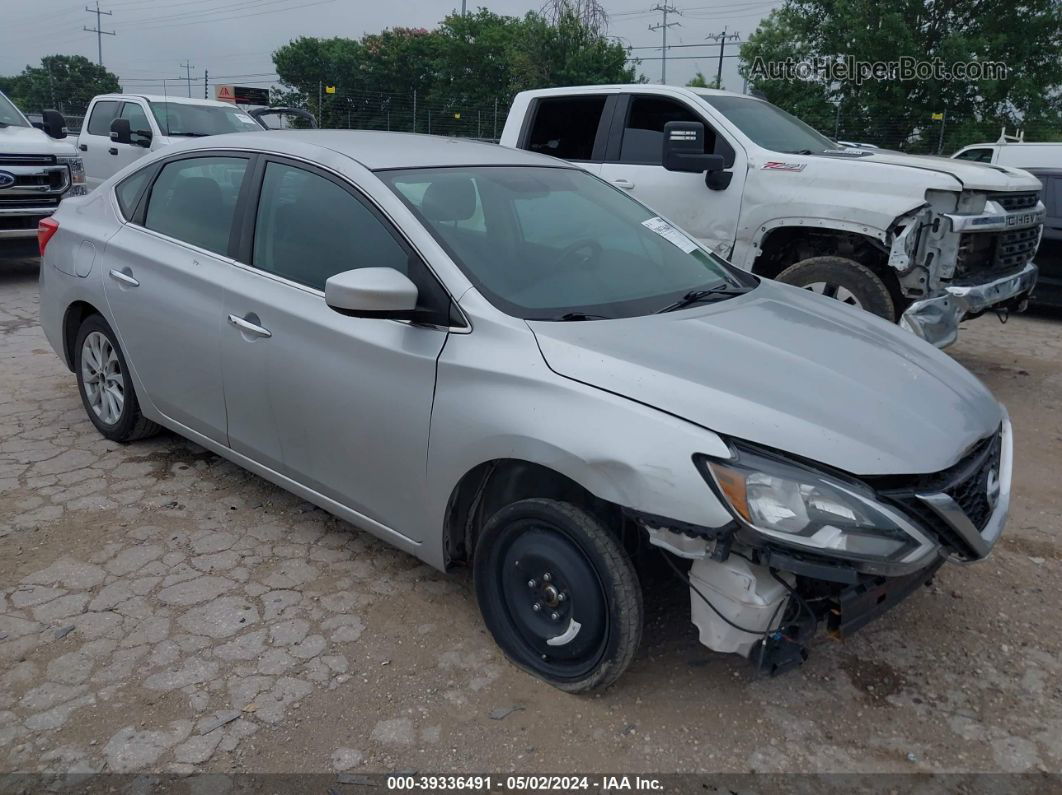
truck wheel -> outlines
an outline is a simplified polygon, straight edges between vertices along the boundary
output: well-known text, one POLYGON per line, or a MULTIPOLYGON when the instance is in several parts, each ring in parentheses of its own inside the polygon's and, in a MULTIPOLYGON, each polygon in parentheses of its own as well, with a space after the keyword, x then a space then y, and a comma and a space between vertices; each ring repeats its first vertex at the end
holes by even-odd
POLYGON ((887 286, 871 269, 854 260, 837 256, 818 256, 801 261, 784 270, 776 277, 778 281, 812 291, 868 311, 891 322, 896 322, 895 306, 887 286))
POLYGON ((79 329, 74 350, 76 378, 84 406, 90 420, 103 436, 113 441, 126 442, 150 436, 158 432, 160 426, 142 415, 124 356, 111 328, 102 316, 94 313, 84 320, 79 329))
POLYGON ((499 510, 487 522, 474 551, 473 573, 477 600, 487 626, 501 649, 513 663, 565 692, 580 693, 610 685, 627 669, 639 645, 643 621, 642 595, 637 576, 618 538, 591 514, 570 503, 538 498, 517 501, 499 510))

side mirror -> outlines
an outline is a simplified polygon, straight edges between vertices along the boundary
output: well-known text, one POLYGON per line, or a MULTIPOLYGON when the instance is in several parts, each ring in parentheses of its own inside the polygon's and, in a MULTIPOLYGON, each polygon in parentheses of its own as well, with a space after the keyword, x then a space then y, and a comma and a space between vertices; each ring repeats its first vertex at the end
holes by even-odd
POLYGON ((702 122, 684 122, 674 121, 665 123, 662 158, 662 164, 666 170, 678 172, 697 173, 706 173, 721 172, 725 167, 724 158, 720 155, 704 153, 705 128, 702 122))
POLYGON ((41 129, 49 136, 56 139, 64 139, 67 135, 67 128, 66 121, 63 115, 55 110, 43 110, 42 115, 41 129))
POLYGON ((110 130, 110 140, 115 143, 130 144, 132 139, 130 123, 128 119, 117 118, 111 121, 110 130))
POLYGON ((342 272, 327 279, 325 286, 325 299, 328 306, 339 313, 353 317, 416 320, 418 292, 416 285, 406 276, 395 269, 380 267, 369 267, 342 272))

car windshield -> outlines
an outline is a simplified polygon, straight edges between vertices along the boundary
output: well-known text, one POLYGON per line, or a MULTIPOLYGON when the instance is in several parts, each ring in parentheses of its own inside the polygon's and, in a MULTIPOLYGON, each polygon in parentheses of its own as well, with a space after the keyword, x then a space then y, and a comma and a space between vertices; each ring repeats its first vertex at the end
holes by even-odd
POLYGON ((10 100, 0 92, 0 125, 5 126, 14 126, 25 127, 30 126, 26 119, 10 100))
POLYGON ((768 102, 757 99, 733 96, 701 94, 704 100, 723 115, 759 146, 775 152, 809 154, 840 150, 838 145, 800 120, 768 102))
POLYGON ((675 308, 685 300, 709 300, 697 291, 710 291, 714 301, 755 286, 756 279, 732 268, 633 199, 582 170, 550 167, 464 167, 382 171, 378 174, 414 212, 488 300, 507 314, 528 319, 555 320, 590 320, 636 316, 675 308))
POLYGON ((236 132, 261 131, 262 127, 249 115, 236 107, 225 107, 169 102, 154 102, 150 102, 152 112, 163 134, 170 136, 181 136, 198 137, 236 132))

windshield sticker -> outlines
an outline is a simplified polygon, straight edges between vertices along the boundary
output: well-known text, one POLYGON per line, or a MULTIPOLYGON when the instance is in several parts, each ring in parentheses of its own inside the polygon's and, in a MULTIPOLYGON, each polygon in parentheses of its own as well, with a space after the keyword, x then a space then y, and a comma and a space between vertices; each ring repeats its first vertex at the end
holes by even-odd
POLYGON ((254 119, 249 116, 238 115, 237 119, 245 124, 253 126, 260 126, 254 119))
POLYGON ((659 217, 654 217, 642 222, 642 225, 664 238, 683 251, 687 253, 691 253, 700 247, 683 233, 663 219, 659 217))
POLYGON ((806 167, 806 163, 790 163, 779 161, 767 161, 761 168, 764 170, 770 170, 796 172, 800 172, 806 167))

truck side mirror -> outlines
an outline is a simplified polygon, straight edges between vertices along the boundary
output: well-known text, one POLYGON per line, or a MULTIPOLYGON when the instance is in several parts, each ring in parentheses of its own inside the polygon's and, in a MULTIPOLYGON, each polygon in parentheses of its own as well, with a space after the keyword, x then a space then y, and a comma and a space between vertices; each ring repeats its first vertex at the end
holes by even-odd
POLYGON ((110 140, 115 143, 130 144, 132 139, 131 128, 129 119, 117 118, 111 121, 110 130, 110 140))
POLYGON ((67 135, 67 125, 64 116, 56 110, 44 110, 42 113, 42 120, 41 127, 46 134, 51 137, 57 139, 64 139, 67 135))
POLYGON ((719 155, 704 153, 705 128, 702 122, 687 122, 674 121, 665 123, 662 158, 662 163, 665 170, 692 173, 706 173, 720 172, 725 168, 724 158, 719 155))

